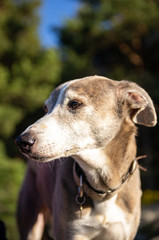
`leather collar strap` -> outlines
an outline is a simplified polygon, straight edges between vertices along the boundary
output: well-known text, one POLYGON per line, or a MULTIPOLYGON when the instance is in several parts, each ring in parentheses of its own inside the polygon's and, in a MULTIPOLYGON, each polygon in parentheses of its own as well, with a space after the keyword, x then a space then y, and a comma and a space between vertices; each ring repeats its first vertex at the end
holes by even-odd
POLYGON ((74 161, 73 172, 75 181, 78 186, 79 184, 80 175, 82 175, 83 176, 84 190, 86 190, 86 193, 89 195, 87 192, 93 193, 94 196, 94 192, 97 195, 103 196, 105 195, 109 195, 116 191, 117 190, 121 187, 123 183, 127 181, 135 171, 137 167, 137 162, 138 158, 135 158, 131 163, 126 173, 124 173, 121 179, 121 183, 118 187, 113 189, 111 188, 110 188, 105 191, 100 191, 92 187, 88 180, 87 179, 84 172, 77 162, 74 161))

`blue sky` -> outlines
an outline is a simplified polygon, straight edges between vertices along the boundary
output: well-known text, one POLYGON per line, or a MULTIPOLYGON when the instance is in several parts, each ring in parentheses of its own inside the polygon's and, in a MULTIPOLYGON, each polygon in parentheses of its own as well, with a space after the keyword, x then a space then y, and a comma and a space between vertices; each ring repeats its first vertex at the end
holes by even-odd
POLYGON ((52 26, 61 26, 67 18, 71 18, 75 15, 79 4, 78 0, 42 0, 42 4, 39 10, 39 14, 41 22, 38 31, 41 42, 41 45, 45 47, 56 47, 58 44, 58 39, 56 35, 51 29, 52 26))

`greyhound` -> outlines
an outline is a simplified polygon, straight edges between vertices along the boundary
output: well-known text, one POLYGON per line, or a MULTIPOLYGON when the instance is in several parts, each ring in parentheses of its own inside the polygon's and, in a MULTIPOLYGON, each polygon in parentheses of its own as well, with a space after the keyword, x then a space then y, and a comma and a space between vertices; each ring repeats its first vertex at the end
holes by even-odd
POLYGON ((137 130, 136 124, 148 126, 148 127, 155 126, 157 119, 154 107, 151 99, 145 90, 136 84, 125 80, 120 81, 116 81, 100 76, 91 76, 83 78, 69 81, 57 87, 51 94, 45 103, 45 115, 32 125, 27 128, 15 141, 24 157, 28 159, 28 166, 25 178, 19 196, 17 212, 17 219, 21 240, 38 240, 42 239, 43 231, 46 224, 50 226, 53 239, 58 240, 132 240, 135 236, 140 222, 142 190, 141 192, 139 167, 136 156, 136 146, 135 137, 137 130))

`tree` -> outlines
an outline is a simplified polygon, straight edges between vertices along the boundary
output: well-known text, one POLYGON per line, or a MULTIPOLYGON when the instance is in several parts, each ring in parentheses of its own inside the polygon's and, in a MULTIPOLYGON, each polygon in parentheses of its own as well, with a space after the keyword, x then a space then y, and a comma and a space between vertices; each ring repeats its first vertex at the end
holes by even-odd
POLYGON ((60 74, 61 68, 57 50, 50 49, 46 50, 41 48, 37 33, 38 21, 37 8, 40 4, 40 0, 22 0, 24 1, 1 0, 0 7, 0 86, 0 94, 1 98, 0 113, 0 138, 4 141, 7 148, 8 154, 13 155, 13 150, 14 148, 12 143, 15 137, 18 133, 16 131, 16 127, 18 127, 19 131, 25 128, 27 123, 25 125, 23 120, 30 117, 30 122, 33 121, 31 114, 43 105, 44 100, 47 98, 50 92, 56 85, 60 74))
MULTIPOLYGON (((158 28, 159 16, 159 2, 156 0, 141 1, 135 0, 125 1, 111 0, 81 0, 81 5, 75 18, 69 20, 60 28, 56 29, 60 39, 61 57, 63 64, 62 81, 82 77, 88 75, 97 74, 106 76, 115 79, 126 79, 134 81, 138 83, 148 91, 155 103, 158 112, 159 96, 158 66, 159 58, 159 32, 158 28)), ((145 177, 145 187, 157 188, 159 180, 157 172, 159 171, 158 157, 159 153, 158 146, 158 136, 159 130, 156 126, 154 129, 142 128, 138 128, 142 133, 140 138, 138 138, 139 150, 139 154, 147 153, 148 156, 146 164, 153 173, 151 176, 151 181, 145 177)))
MULTIPOLYGON (((58 32, 62 49, 64 51, 63 60, 65 64, 72 64, 73 60, 74 59, 81 64, 80 68, 82 71, 97 72, 101 74, 124 76, 130 75, 130 69, 132 77, 134 71, 141 75, 144 71, 149 72, 153 72, 153 75, 158 72, 157 64, 158 56, 156 49, 158 41, 158 29, 157 22, 159 18, 158 10, 159 8, 159 2, 150 0, 145 2, 144 0, 140 1, 134 0, 120 2, 115 0, 111 1, 96 0, 94 1, 82 1, 81 7, 78 12, 76 17, 66 22, 66 24, 60 28, 58 32), (82 64, 83 57, 88 64, 89 65, 82 64)), ((78 68, 75 63, 71 68, 78 68)))
POLYGON ((41 48, 37 33, 37 29, 39 22, 37 11, 40 1, 36 0, 23 0, 19 1, 15 0, 0 0, 0 219, 5 222, 7 229, 7 238, 14 240, 18 239, 16 228, 15 209, 18 194, 24 173, 25 166, 23 162, 18 159, 19 155, 18 151, 14 143, 14 139, 29 125, 39 118, 40 112, 39 110, 42 106, 44 101, 48 96, 59 80, 60 76, 61 68, 58 51, 54 49, 43 49, 41 48))

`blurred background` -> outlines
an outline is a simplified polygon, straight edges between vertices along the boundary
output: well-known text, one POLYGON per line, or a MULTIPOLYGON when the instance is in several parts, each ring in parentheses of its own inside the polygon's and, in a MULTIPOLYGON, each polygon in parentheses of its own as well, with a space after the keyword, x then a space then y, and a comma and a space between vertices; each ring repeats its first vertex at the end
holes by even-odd
MULTIPOLYGON (((25 172, 26 163, 20 157, 13 140, 29 125, 43 115, 43 102, 57 85, 68 80, 96 74, 119 80, 124 79, 134 81, 147 90, 154 102, 157 112, 159 112, 159 0, 153 0, 59 0, 55 1, 49 0, 0 0, 0 220, 6 224, 8 240, 17 240, 18 236, 16 228, 15 213, 17 197, 25 172)), ((146 154, 147 158, 139 161, 141 165, 147 168, 147 172, 141 172, 143 194, 142 201, 143 211, 140 229, 136 239, 142 240, 153 239, 159 239, 159 146, 158 141, 159 129, 158 125, 153 128, 139 127, 137 139, 138 149, 138 155, 146 154)))

